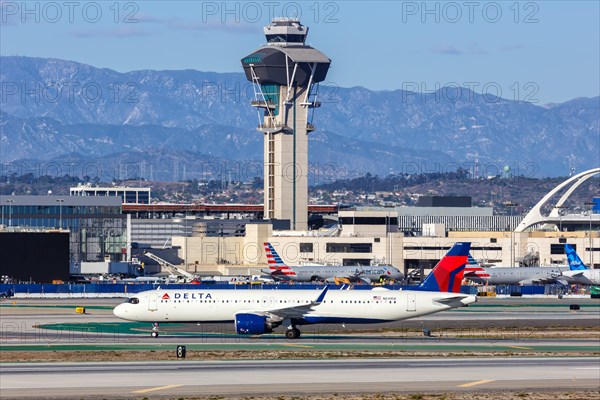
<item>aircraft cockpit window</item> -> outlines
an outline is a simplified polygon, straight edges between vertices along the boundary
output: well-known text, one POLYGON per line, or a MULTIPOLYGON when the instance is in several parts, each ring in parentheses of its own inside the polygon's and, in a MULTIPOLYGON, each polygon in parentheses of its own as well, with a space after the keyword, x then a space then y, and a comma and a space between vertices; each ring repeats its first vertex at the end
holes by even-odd
POLYGON ((137 304, 139 303, 139 299, 137 298, 128 298, 126 301, 126 303, 137 304))

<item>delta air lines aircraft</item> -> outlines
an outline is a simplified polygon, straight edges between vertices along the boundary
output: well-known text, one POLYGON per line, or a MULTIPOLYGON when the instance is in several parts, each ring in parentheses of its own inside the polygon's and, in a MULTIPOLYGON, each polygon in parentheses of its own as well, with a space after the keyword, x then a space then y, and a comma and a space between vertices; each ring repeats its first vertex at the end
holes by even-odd
POLYGON ((409 319, 467 305, 476 302, 476 296, 460 294, 460 286, 471 243, 456 243, 434 268, 421 285, 412 290, 391 290, 380 288, 369 290, 330 290, 326 287, 320 291, 300 289, 280 290, 227 290, 211 289, 179 290, 159 289, 140 293, 114 308, 114 315, 125 320, 153 323, 152 337, 158 337, 158 323, 191 323, 234 322, 236 333, 258 335, 272 332, 274 328, 283 325, 287 327, 285 335, 290 339, 297 339, 301 334, 297 326, 322 323, 380 323, 409 319))

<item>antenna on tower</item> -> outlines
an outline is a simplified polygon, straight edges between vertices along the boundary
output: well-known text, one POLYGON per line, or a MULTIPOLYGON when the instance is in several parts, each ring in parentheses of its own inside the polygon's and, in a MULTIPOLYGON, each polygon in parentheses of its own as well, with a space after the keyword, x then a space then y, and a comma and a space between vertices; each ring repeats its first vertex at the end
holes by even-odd
POLYGON ((140 179, 145 179, 145 160, 142 160, 140 164, 140 179))
POLYGON ((575 175, 576 173, 576 158, 574 154, 572 153, 571 153, 568 158, 568 160, 569 166, 568 164, 569 172, 569 177, 571 177, 575 175))

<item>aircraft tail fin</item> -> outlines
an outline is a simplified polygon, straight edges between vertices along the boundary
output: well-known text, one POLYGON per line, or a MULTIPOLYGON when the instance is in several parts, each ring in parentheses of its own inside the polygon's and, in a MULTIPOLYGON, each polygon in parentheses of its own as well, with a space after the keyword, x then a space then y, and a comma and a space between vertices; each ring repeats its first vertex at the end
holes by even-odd
POLYGON ((287 267, 287 265, 283 262, 281 258, 270 243, 266 242, 265 241, 264 246, 269 269, 273 271, 287 267))
POLYGON ((574 248, 569 244, 565 243, 564 248, 566 254, 568 259, 569 269, 572 270, 583 270, 587 269, 585 265, 578 255, 574 248))
POLYGON ((478 265, 478 263, 472 256, 469 251, 467 258, 467 264, 470 265, 478 265))
POLYGON ((440 261, 436 265, 431 272, 417 289, 425 291, 452 292, 456 293, 460 292, 460 287, 466 265, 471 243, 469 242, 459 242, 454 245, 440 261))

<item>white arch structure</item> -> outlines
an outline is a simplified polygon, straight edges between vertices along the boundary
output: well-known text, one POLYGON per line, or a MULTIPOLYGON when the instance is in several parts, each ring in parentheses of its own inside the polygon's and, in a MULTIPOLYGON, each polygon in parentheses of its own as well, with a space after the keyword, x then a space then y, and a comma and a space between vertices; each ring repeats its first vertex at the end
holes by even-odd
POLYGON ((572 185, 561 197, 552 210, 548 217, 559 217, 559 210, 575 189, 588 179, 597 174, 600 173, 600 168, 595 168, 580 173, 568 179, 557 186, 542 198, 528 213, 519 224, 515 230, 515 232, 522 232, 526 229, 536 224, 542 223, 546 221, 546 217, 541 214, 541 207, 546 203, 557 193, 566 187, 572 185))

